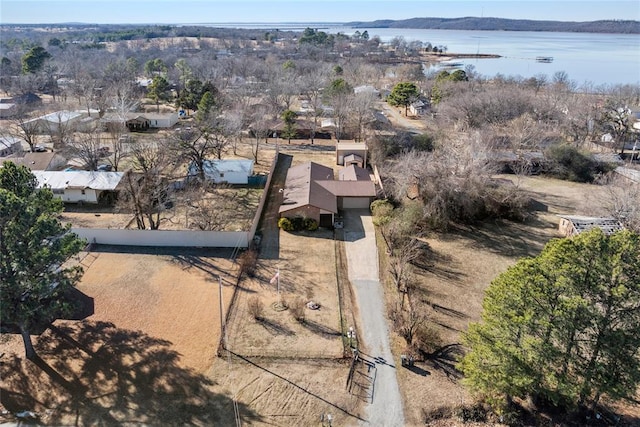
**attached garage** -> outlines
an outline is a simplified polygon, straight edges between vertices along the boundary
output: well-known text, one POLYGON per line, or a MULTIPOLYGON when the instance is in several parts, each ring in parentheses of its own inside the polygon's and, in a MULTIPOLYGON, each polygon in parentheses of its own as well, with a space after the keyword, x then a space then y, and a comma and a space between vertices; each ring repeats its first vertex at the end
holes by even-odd
POLYGON ((371 202, 371 197, 343 197, 339 199, 339 208, 344 209, 369 209, 371 202))

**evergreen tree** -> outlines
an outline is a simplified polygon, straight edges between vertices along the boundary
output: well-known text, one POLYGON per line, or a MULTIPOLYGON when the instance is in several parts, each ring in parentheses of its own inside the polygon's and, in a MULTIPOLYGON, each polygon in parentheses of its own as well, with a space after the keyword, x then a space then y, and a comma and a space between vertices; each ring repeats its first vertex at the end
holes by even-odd
POLYGON ((42 47, 38 46, 32 48, 21 58, 22 64, 22 70, 24 74, 35 73, 41 69, 47 59, 51 58, 51 55, 42 47))
POLYGON ((55 199, 50 189, 37 189, 37 180, 25 166, 17 166, 11 162, 5 162, 0 169, 0 322, 4 328, 21 332, 25 348, 26 357, 31 361, 37 357, 31 338, 31 333, 68 312, 71 307, 64 297, 64 293, 78 282, 82 271, 80 267, 67 267, 63 263, 82 249, 83 243, 75 234, 69 233, 70 226, 63 226, 58 218, 63 209, 62 201, 55 199))
POLYGON ((539 257, 523 259, 498 277, 488 288, 483 304, 482 322, 471 325, 464 340, 470 351, 462 360, 460 366, 465 375, 465 381, 471 389, 496 403, 503 403, 511 397, 529 397, 559 407, 573 409, 585 405, 596 405, 603 394, 613 399, 634 397, 640 380, 640 235, 624 230, 608 237, 598 228, 568 239, 556 239, 547 244, 539 257))
POLYGON ((285 110, 282 115, 284 123, 284 127, 282 137, 287 139, 290 145, 291 138, 295 137, 297 133, 295 126, 296 123, 297 113, 291 110, 285 110))
POLYGON ((409 105, 413 102, 418 99, 420 92, 418 88, 414 83, 408 82, 402 82, 395 85, 392 91, 387 98, 388 103, 393 106, 400 106, 405 108, 405 115, 407 115, 407 110, 409 105))
POLYGON ((156 104, 158 112, 159 110, 159 106, 161 101, 168 101, 170 94, 170 85, 166 79, 162 76, 158 75, 153 78, 152 82, 148 88, 148 95, 156 104))

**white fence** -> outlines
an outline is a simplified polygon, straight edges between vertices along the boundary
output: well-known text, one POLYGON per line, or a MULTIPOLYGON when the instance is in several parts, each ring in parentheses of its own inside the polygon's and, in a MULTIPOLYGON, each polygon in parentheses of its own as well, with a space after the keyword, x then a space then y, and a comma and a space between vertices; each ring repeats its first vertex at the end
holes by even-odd
POLYGON ((92 243, 111 245, 144 246, 191 247, 242 248, 248 247, 249 239, 249 232, 245 231, 232 232, 169 230, 111 229, 82 228, 74 228, 70 229, 80 237, 92 243))

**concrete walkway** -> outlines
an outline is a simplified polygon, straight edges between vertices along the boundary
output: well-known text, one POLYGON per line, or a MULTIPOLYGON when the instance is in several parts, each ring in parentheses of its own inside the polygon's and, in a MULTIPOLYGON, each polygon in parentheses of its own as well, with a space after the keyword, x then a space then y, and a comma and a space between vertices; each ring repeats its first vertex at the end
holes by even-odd
POLYGON ((376 366, 375 380, 371 393, 371 403, 366 407, 365 418, 368 426, 385 427, 404 426, 403 406, 396 375, 396 369, 390 348, 383 291, 379 280, 378 263, 378 256, 372 219, 368 210, 349 210, 344 213, 344 236, 349 278, 354 288, 360 315, 360 329, 363 335, 358 338, 359 342, 364 344, 366 351, 362 353, 362 357, 376 366))

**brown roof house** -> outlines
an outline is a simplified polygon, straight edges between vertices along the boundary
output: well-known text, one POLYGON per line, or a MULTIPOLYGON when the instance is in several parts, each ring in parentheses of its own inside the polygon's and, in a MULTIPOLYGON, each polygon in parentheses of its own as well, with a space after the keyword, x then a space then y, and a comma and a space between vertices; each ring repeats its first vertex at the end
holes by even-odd
POLYGON ((375 184, 371 181, 366 171, 357 169, 355 165, 351 166, 352 171, 340 171, 340 180, 335 181, 333 169, 313 162, 307 162, 289 169, 283 193, 284 198, 279 210, 280 217, 292 218, 297 217, 305 217, 315 219, 321 227, 333 227, 334 217, 340 209, 368 209, 371 202, 376 196, 375 184))

